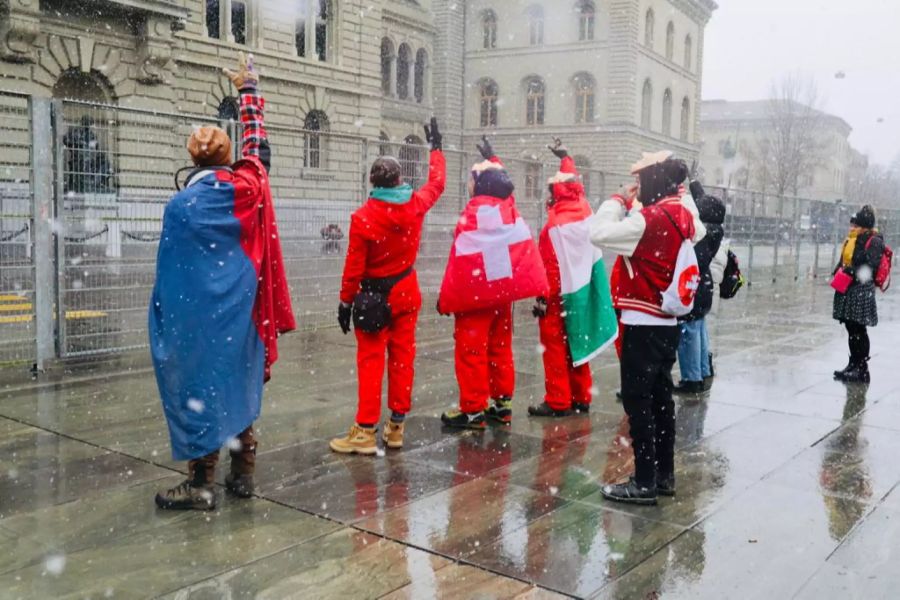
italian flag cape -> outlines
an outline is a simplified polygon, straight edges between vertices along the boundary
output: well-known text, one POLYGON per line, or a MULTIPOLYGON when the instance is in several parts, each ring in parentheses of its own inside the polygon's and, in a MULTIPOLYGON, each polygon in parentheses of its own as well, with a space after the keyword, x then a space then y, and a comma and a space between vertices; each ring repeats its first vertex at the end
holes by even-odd
POLYGON ((559 264, 564 317, 570 350, 574 366, 585 364, 594 358, 616 339, 619 332, 608 279, 600 250, 590 242, 589 221, 593 214, 588 203, 583 201, 578 203, 566 202, 558 204, 549 211, 547 224, 549 236, 559 264))

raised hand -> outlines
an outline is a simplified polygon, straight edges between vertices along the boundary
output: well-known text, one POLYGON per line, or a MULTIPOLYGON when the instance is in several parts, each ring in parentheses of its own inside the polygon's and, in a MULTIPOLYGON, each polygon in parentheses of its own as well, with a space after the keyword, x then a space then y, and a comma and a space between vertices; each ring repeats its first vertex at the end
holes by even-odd
POLYGON ((562 159, 568 156, 568 152, 566 147, 562 143, 561 139, 554 136, 552 145, 548 145, 548 149, 558 158, 562 159))
POLYGON ((490 142, 486 136, 482 136, 482 144, 476 144, 476 147, 484 159, 488 160, 494 157, 495 153, 490 142))
POLYGON ((430 121, 430 126, 425 124, 424 128, 426 139, 431 146, 432 150, 442 150, 442 134, 440 133, 438 123, 436 118, 432 117, 430 121))
POLYGON ((238 60, 237 71, 233 71, 224 67, 223 72, 232 82, 238 90, 249 88, 255 88, 259 82, 259 77, 254 68, 254 58, 252 54, 248 56, 240 51, 238 60))

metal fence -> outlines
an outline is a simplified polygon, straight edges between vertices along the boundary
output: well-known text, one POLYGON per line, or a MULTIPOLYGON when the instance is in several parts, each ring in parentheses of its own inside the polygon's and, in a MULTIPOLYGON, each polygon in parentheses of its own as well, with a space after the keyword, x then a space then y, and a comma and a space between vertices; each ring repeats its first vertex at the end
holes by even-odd
POLYGON ((35 354, 34 311, 34 259, 31 223, 32 212, 31 125, 28 97, 14 94, 0 94, 0 120, 3 130, 0 140, 0 364, 32 360, 35 354))
MULTIPOLYGON (((240 140, 239 124, 196 115, 170 114, 78 102, 66 102, 0 93, 0 291, 0 363, 40 363, 45 360, 124 350, 146 346, 146 316, 164 207, 174 188, 173 173, 188 164, 185 143, 194 126, 217 123, 229 129, 233 140, 240 140)), ((307 329, 333 324, 350 216, 368 194, 367 167, 379 154, 398 156, 405 179, 418 186, 428 177, 428 148, 333 133, 280 126, 268 126, 274 162, 270 176, 289 281, 300 327, 307 329)), ((850 205, 793 198, 779 198, 753 192, 709 188, 722 197, 728 207, 726 230, 753 283, 814 276, 830 269, 846 229, 850 205)), ((440 283, 454 227, 466 200, 470 166, 482 158, 475 153, 447 150, 448 182, 446 193, 428 217, 417 267, 425 293, 435 293, 440 283)), ((555 161, 504 160, 516 185, 519 210, 537 233, 544 221, 548 179, 559 167, 555 161)), ((629 180, 630 176, 583 168, 582 174, 591 202, 595 205, 629 180)), ((878 220, 889 241, 900 235, 900 214, 881 212, 878 220)))

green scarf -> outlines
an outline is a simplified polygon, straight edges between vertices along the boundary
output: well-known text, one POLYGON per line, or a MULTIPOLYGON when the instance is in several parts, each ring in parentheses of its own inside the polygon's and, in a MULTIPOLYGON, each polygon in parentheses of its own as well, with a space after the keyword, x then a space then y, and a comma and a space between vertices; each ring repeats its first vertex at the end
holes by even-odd
POLYGON ((382 188, 378 187, 373 189, 370 194, 370 198, 379 200, 393 204, 404 204, 410 201, 413 191, 412 187, 408 184, 404 184, 399 186, 391 188, 382 188))

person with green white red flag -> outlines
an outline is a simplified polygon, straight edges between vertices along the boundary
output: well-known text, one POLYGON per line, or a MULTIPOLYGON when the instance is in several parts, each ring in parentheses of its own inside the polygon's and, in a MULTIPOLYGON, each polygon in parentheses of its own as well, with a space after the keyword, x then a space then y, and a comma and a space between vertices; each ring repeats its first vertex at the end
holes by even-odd
POLYGON ((589 362, 617 339, 618 328, 608 280, 601 253, 590 241, 590 222, 593 212, 585 196, 585 191, 574 162, 557 137, 549 148, 561 161, 559 172, 548 181, 550 197, 547 203, 548 220, 539 237, 539 249, 546 270, 550 291, 547 297, 538 299, 532 312, 538 317, 545 375, 545 397, 543 403, 528 408, 530 415, 540 417, 564 417, 574 412, 585 413, 590 409, 593 383, 589 362))

